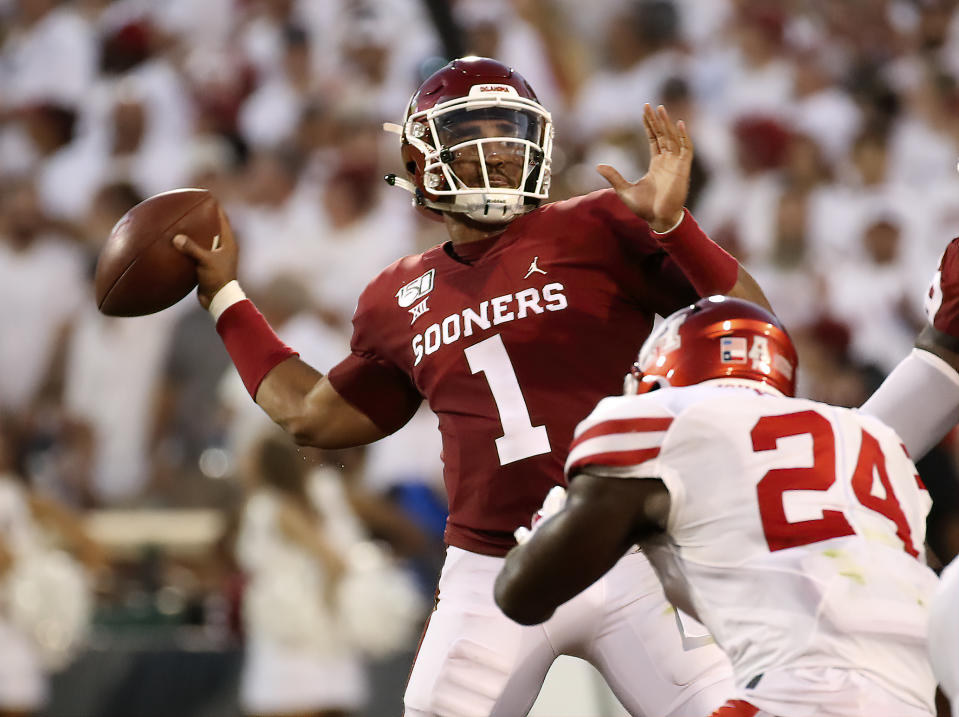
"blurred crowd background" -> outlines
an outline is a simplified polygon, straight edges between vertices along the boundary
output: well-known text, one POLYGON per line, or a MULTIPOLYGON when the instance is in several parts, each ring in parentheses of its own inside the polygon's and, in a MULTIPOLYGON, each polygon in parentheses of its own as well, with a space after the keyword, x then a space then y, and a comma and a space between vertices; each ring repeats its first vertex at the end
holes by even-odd
MULTIPOLYGON (((192 296, 160 314, 134 319, 105 318, 95 308, 92 280, 98 250, 123 212, 151 194, 183 186, 208 187, 227 210, 241 246, 240 281, 283 338, 322 372, 346 355, 355 300, 368 281, 393 260, 445 240, 445 230, 410 208, 409 194, 385 185, 383 174, 402 171, 396 136, 382 132, 382 122, 401 122, 409 97, 422 80, 456 55, 492 56, 519 69, 554 116, 553 200, 602 188, 595 164, 609 162, 630 178, 642 176, 649 156, 640 117, 643 103, 661 104, 686 123, 697 150, 689 206, 709 235, 737 256, 757 278, 800 349, 802 396, 857 406, 908 351, 923 320, 922 302, 942 249, 959 230, 959 2, 950 0, 202 0, 0 0, 0 664, 0 714, 224 714, 225 708, 277 714, 320 710, 274 700, 266 684, 325 666, 325 690, 354 714, 396 714, 418 627, 428 610, 442 554, 444 503, 435 420, 424 410, 400 433, 368 449, 330 454, 298 452, 278 436, 245 393, 206 315, 192 296), (415 629, 378 645, 337 633, 344 618, 336 595, 365 557, 407 578, 410 589, 391 601, 415 629), (275 588, 291 574, 308 574, 324 608, 284 603, 275 588)), ((959 444, 948 438, 919 468, 936 501, 929 527, 932 547, 944 562, 959 552, 959 444)))

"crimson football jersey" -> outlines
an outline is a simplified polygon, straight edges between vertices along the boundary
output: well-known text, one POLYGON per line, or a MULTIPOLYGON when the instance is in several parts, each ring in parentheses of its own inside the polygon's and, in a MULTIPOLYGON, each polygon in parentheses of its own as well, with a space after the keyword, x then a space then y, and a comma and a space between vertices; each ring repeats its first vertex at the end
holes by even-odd
POLYGON ((959 238, 954 238, 943 253, 937 272, 933 276, 925 304, 925 309, 929 323, 938 330, 959 339, 959 238))
MULTIPOLYGON (((482 554, 503 555, 514 545, 513 529, 528 522, 551 486, 564 483, 563 467, 574 428, 603 396, 621 392, 623 378, 650 330, 656 313, 666 315, 698 298, 684 274, 659 245, 645 222, 637 218, 610 189, 546 206, 513 221, 499 237, 454 247, 448 243, 397 261, 372 281, 358 300, 350 356, 331 370, 329 378, 336 391, 389 433, 404 425, 423 396, 437 415, 443 442, 444 477, 449 497, 446 543, 482 554)), ((700 231, 688 217, 680 231, 700 231)))

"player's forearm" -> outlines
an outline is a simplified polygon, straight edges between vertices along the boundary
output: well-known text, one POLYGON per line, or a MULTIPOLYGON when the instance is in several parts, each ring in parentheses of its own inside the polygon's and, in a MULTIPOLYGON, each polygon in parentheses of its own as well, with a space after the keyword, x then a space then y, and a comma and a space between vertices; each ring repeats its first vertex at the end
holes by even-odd
POLYGON ((717 294, 732 295, 732 291, 743 292, 736 297, 756 301, 768 309, 768 304, 755 282, 742 268, 736 259, 709 238, 688 211, 684 210, 679 221, 662 233, 654 230, 654 235, 673 260, 683 271, 695 290, 703 297, 717 294))
POLYGON ((903 359, 862 407, 861 411, 877 417, 896 431, 914 460, 919 460, 949 432, 959 419, 959 355, 946 346, 948 337, 928 326, 920 334, 916 347, 910 355, 903 359))
POLYGON ((300 444, 332 449, 361 445, 377 440, 385 435, 368 417, 339 396, 323 375, 298 358, 296 353, 282 342, 253 304, 247 298, 234 280, 214 296, 210 304, 210 311, 216 321, 216 328, 247 390, 261 408, 300 444))
POLYGON ((296 357, 283 361, 267 374, 261 383, 256 395, 256 403, 299 444, 329 449, 339 449, 371 443, 388 435, 364 414, 339 396, 327 378, 296 357))
POLYGON ((581 538, 588 538, 584 533, 590 529, 564 511, 546 521, 526 543, 514 549, 507 555, 504 567, 495 581, 494 596, 497 604, 509 618, 523 625, 539 624, 550 618, 557 607, 589 586, 615 564, 622 552, 618 553, 612 560, 605 560, 587 551, 581 538))
POLYGON ((301 443, 307 442, 299 439, 303 437, 304 425, 307 421, 307 397, 319 381, 323 379, 322 374, 295 356, 291 356, 277 365, 269 371, 259 384, 255 396, 255 401, 268 416, 301 443))
POLYGON ((733 287, 725 294, 731 297, 738 298, 750 301, 759 305, 771 312, 775 313, 768 300, 761 288, 754 278, 750 275, 742 265, 739 265, 737 279, 733 287))
POLYGON ((507 616, 522 624, 536 624, 549 618, 557 607, 588 587, 612 567, 633 544, 637 510, 637 501, 623 499, 632 496, 629 481, 606 479, 583 474, 571 485, 564 510, 541 522, 526 542, 509 553, 504 566, 496 581, 494 595, 497 603, 507 616))

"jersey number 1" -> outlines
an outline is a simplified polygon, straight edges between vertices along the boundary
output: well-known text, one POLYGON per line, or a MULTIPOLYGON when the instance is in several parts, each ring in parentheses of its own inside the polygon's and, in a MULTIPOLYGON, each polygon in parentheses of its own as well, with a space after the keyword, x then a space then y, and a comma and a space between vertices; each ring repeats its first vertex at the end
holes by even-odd
POLYGON ((500 335, 497 334, 465 349, 464 353, 472 373, 484 372, 497 409, 504 434, 495 440, 496 447, 501 465, 505 465, 525 458, 550 452, 550 446, 545 426, 532 426, 528 409, 511 362, 500 335))
MULTIPOLYGON (((836 481, 835 440, 831 424, 823 415, 811 410, 790 414, 762 417, 751 431, 753 450, 757 452, 776 450, 779 439, 792 436, 808 435, 812 438, 813 466, 798 468, 778 468, 769 470, 757 484, 757 496, 764 533, 770 550, 775 551, 853 534, 854 530, 842 512, 823 509, 821 518, 792 522, 786 518, 782 495, 787 491, 827 491, 836 481)), ((902 541, 905 551, 914 557, 918 556, 917 547, 913 545, 909 524, 893 491, 886 467, 886 458, 877 439, 862 429, 862 443, 851 483, 854 494, 861 505, 884 516, 896 525, 898 538, 902 541), (874 477, 878 477, 886 496, 881 498, 872 493, 874 477)))

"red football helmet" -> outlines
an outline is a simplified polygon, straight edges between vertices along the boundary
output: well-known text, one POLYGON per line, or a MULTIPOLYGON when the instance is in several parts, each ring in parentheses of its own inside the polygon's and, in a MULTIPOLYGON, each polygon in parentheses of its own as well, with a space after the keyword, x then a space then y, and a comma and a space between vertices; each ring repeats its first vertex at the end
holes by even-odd
POLYGON ((744 379, 765 383, 787 396, 794 396, 798 363, 795 348, 785 329, 773 314, 751 302, 722 296, 711 296, 667 316, 642 346, 637 360, 626 379, 625 394, 642 394, 661 386, 687 386, 714 379, 744 379))
POLYGON ((553 130, 549 112, 541 105, 527 81, 513 69, 492 59, 471 56, 454 60, 428 78, 412 96, 403 126, 385 124, 386 129, 400 134, 402 155, 410 181, 389 174, 386 181, 412 191, 416 204, 438 213, 451 212, 464 213, 473 220, 486 223, 505 223, 537 206, 548 195, 553 130))

